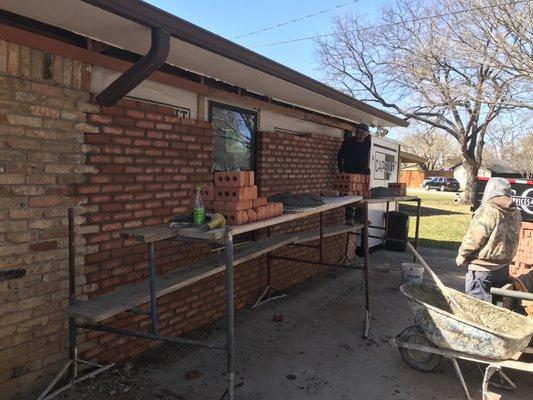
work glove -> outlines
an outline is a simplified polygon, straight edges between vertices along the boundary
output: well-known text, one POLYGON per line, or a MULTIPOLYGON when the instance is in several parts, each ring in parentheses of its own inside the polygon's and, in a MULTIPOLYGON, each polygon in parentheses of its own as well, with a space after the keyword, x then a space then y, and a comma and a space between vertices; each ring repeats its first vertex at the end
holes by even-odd
POLYGON ((455 260, 457 267, 462 268, 467 266, 468 265, 468 261, 463 257, 460 255, 458 255, 455 260))

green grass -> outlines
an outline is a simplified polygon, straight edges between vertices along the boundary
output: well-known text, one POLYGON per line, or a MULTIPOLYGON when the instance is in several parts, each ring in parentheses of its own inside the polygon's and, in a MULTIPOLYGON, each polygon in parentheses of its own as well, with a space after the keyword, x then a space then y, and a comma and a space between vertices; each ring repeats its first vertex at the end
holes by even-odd
MULTIPOLYGON (((432 191, 415 190, 408 190, 408 195, 414 195, 419 196, 422 200, 419 240, 419 246, 449 249, 458 249, 471 219, 470 206, 460 203, 453 203, 454 193, 444 193, 432 191)), ((400 203, 400 210, 406 212, 410 215, 409 222, 409 237, 414 239, 416 223, 416 203, 410 203, 400 203)))

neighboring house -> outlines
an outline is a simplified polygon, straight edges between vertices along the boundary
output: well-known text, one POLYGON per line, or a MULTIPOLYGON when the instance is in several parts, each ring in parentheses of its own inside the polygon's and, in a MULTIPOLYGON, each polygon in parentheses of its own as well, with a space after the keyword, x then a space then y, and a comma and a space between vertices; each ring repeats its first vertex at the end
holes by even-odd
MULTIPOLYGON (((484 166, 479 169, 478 174, 479 177, 489 177, 496 176, 511 177, 515 177, 520 176, 520 172, 514 169, 504 160, 494 160, 486 162, 484 166)), ((466 182, 467 176, 464 167, 461 162, 461 164, 457 164, 450 169, 453 171, 453 177, 458 180, 460 184, 462 189, 464 189, 466 182)))
POLYGON ((430 177, 452 177, 452 171, 440 170, 424 170, 421 165, 409 162, 409 163, 403 163, 400 172, 400 182, 405 183, 410 187, 420 188, 424 180, 430 177))
MULTIPOLYGON (((262 197, 281 192, 317 192, 332 189, 337 167, 336 155, 346 130, 352 131, 358 122, 380 127, 408 126, 406 122, 141 1, 91 0, 3 1, 0 29, 0 289, 0 399, 33 398, 34 391, 49 384, 69 356, 67 307, 69 302, 67 208, 74 208, 77 224, 74 232, 78 291, 81 299, 93 298, 148 277, 146 246, 119 236, 122 229, 167 224, 170 216, 189 213, 189 191, 197 185, 210 186, 213 168, 255 170, 262 197), (150 48, 149 60, 137 62, 150 48), (155 73, 150 67, 165 62, 155 73), (150 78, 138 84, 146 72, 150 78)), ((159 334, 178 336, 225 316, 224 276, 222 272, 160 297, 159 334)), ((154 342, 92 331, 79 336, 80 358, 107 363, 134 357, 152 346, 154 342)), ((200 241, 159 241, 150 253, 160 274, 202 260, 213 251, 211 245, 200 241)), ((235 274, 235 307, 241 308, 254 302, 266 286, 266 255, 259 259, 240 264, 235 274)), ((283 290, 325 269, 281 260, 272 272, 272 283, 283 290)), ((104 323, 144 333, 150 324, 145 308, 112 316, 104 323)), ((327 261, 337 259, 346 243, 341 235, 328 239, 327 261)), ((281 229, 317 229, 319 219, 281 229)), ((328 224, 344 220, 344 210, 326 216, 328 224)), ((291 247, 284 251, 286 256, 302 255, 302 248, 291 247)))

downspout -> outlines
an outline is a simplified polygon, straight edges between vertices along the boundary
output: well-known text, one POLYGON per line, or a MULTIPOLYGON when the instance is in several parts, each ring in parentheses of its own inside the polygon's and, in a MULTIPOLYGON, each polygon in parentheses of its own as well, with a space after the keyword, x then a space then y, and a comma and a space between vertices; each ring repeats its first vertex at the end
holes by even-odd
POLYGON ((96 96, 96 100, 99 105, 109 107, 114 105, 122 98, 161 67, 165 62, 168 56, 170 47, 170 36, 168 32, 160 28, 151 28, 151 46, 147 54, 139 60, 101 92, 96 96))

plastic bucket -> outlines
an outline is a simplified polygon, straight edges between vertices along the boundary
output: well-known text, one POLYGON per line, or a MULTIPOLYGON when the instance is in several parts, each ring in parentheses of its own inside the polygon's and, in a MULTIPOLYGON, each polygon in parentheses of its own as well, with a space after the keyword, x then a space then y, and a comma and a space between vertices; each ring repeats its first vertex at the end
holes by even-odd
POLYGON ((401 263, 401 278, 402 284, 414 282, 415 283, 421 283, 423 276, 424 272, 424 268, 422 265, 415 263, 401 263))

